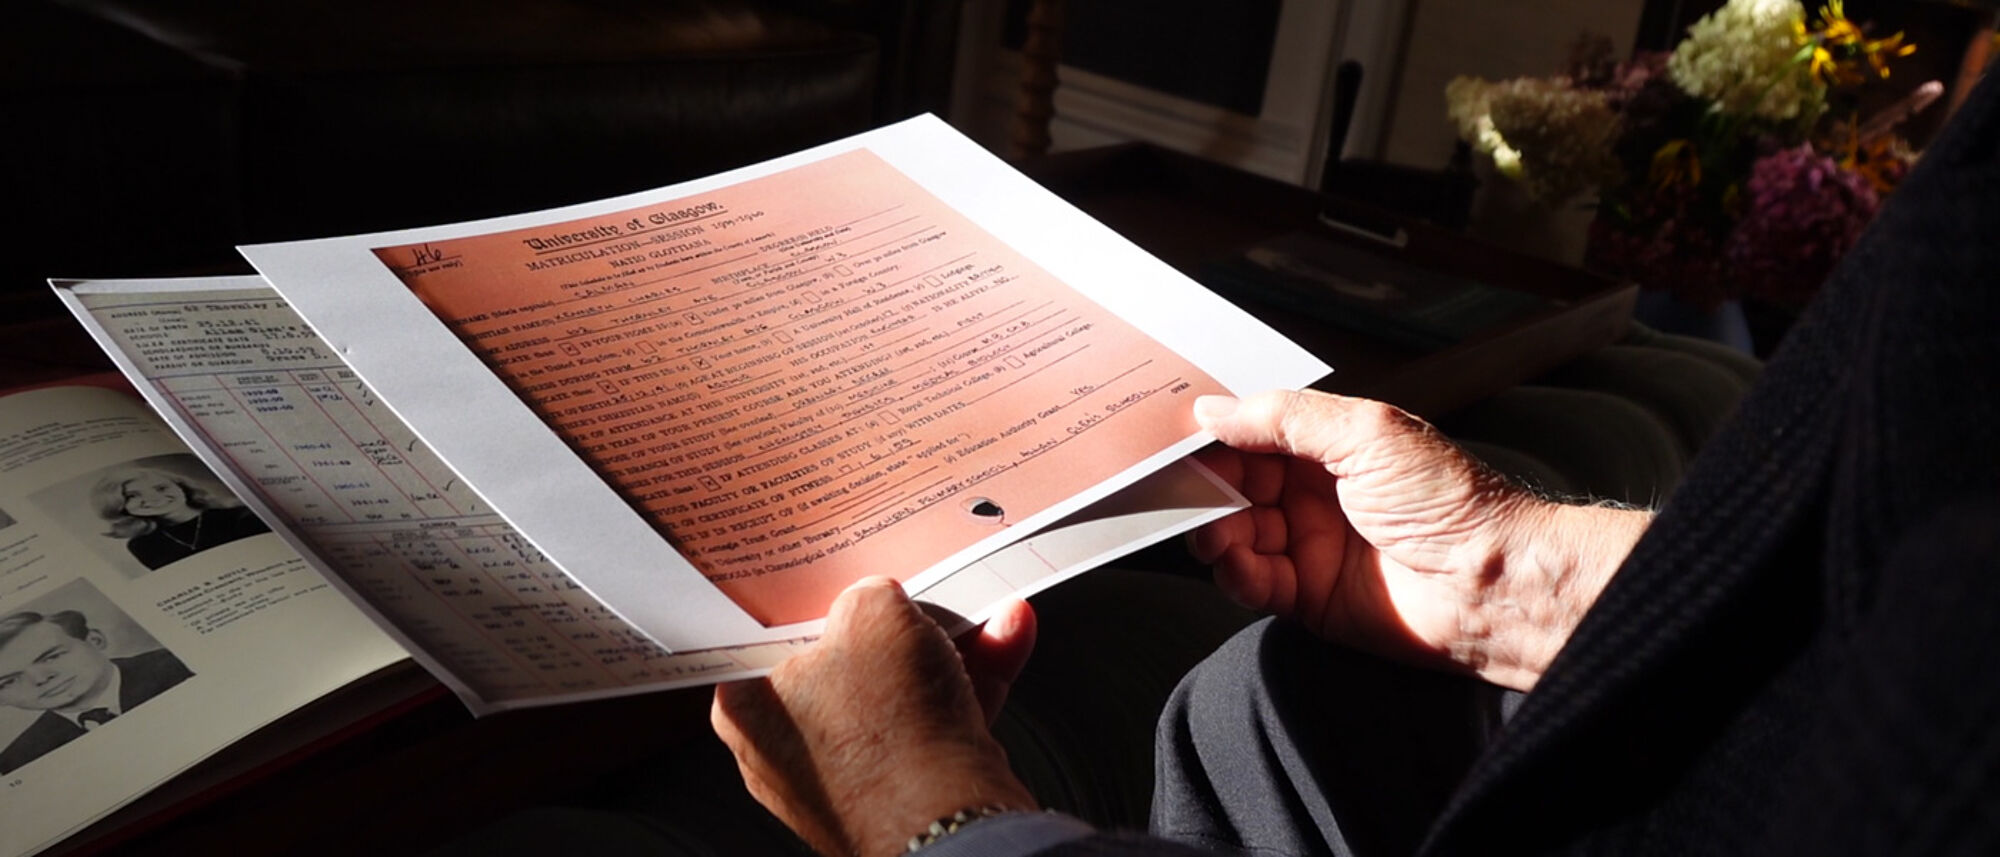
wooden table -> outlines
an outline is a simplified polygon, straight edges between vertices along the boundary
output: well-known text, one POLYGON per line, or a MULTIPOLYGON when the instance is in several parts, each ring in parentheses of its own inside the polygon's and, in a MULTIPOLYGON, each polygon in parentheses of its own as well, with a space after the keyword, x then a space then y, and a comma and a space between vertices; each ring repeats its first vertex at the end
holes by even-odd
POLYGON ((1576 356, 1614 341, 1627 330, 1638 287, 1538 259, 1377 209, 1145 145, 1133 144, 1051 156, 1022 166, 1031 176, 1144 248, 1199 280, 1206 265, 1237 255, 1259 242, 1300 229, 1319 231, 1325 239, 1396 257, 1433 271, 1536 294, 1552 301, 1549 309, 1476 334, 1446 349, 1425 352, 1328 327, 1275 307, 1238 299, 1238 304, 1326 360, 1336 371, 1318 386, 1334 392, 1380 399, 1433 418, 1516 385, 1576 356), (1408 239, 1400 250, 1322 225, 1320 214, 1386 231, 1401 229, 1408 239))

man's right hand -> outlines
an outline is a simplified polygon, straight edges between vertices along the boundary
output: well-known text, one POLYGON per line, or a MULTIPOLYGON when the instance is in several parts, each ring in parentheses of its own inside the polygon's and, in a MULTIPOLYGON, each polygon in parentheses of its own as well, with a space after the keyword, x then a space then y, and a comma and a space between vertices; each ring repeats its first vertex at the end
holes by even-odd
POLYGON ((867 578, 847 588, 831 606, 824 636, 777 666, 768 677, 717 686, 710 721, 735 756, 749 792, 822 854, 882 857, 902 853, 905 843, 934 821, 962 810, 985 807, 1024 811, 1036 809, 1035 799, 1010 771, 1004 752, 987 729, 1034 645, 1035 617, 1025 602, 1014 601, 956 647, 941 627, 888 578, 867 578))
POLYGON ((1244 493, 1253 507, 1198 529, 1191 539, 1196 558, 1215 567, 1217 583, 1245 606, 1297 620, 1323 637, 1415 663, 1467 671, 1508 687, 1531 688, 1651 520, 1646 512, 1558 504, 1537 497, 1478 463, 1422 420, 1384 403, 1312 392, 1274 391, 1242 399, 1205 395, 1195 405, 1197 420, 1224 445, 1205 450, 1197 457, 1244 493))

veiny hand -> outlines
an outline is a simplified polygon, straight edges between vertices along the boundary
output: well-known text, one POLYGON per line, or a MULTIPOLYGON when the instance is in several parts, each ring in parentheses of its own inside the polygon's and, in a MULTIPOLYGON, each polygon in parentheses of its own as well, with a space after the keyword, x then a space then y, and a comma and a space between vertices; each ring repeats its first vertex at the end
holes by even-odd
POLYGON ((1240 603, 1299 621, 1322 637, 1412 662, 1469 671, 1505 686, 1530 688, 1649 522, 1647 513, 1558 504, 1540 499, 1476 462, 1424 421, 1384 403, 1312 392, 1275 391, 1242 399, 1205 395, 1194 406, 1198 422, 1225 445, 1204 450, 1198 458, 1245 494, 1253 507, 1198 529, 1190 541, 1197 559, 1214 565, 1218 586, 1240 603))
POLYGON ((856 582, 833 603, 824 637, 763 678, 717 686, 711 717, 716 732, 733 752, 750 793, 818 851, 830 857, 881 857, 902 853, 906 842, 935 820, 978 805, 1033 810, 1037 802, 1017 780, 987 728, 1032 649, 1036 620, 1025 602, 1014 602, 955 647, 939 625, 910 600, 893 578, 875 577, 856 582))

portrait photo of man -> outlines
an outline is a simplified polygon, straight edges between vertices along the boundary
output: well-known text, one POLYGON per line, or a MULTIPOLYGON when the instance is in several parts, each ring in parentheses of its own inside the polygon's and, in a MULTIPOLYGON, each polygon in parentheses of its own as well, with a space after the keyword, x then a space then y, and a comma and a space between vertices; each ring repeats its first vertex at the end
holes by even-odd
POLYGON ((40 713, 0 751, 0 774, 9 773, 105 725, 194 675, 175 655, 160 647, 121 657, 110 656, 107 637, 79 610, 64 610, 46 614, 25 609, 0 617, 0 706, 40 713))

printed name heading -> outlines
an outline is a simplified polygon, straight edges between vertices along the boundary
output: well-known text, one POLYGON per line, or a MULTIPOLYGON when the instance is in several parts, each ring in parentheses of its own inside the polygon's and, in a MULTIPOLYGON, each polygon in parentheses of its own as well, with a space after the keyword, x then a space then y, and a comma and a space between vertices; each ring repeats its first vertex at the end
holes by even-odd
POLYGON ((595 225, 585 229, 524 238, 520 242, 533 251, 543 252, 594 243, 646 232, 657 228, 727 213, 727 208, 722 203, 710 201, 682 207, 674 210, 649 212, 642 217, 634 217, 622 223, 608 223, 595 225))

